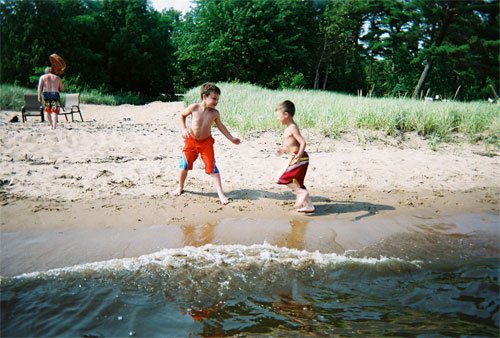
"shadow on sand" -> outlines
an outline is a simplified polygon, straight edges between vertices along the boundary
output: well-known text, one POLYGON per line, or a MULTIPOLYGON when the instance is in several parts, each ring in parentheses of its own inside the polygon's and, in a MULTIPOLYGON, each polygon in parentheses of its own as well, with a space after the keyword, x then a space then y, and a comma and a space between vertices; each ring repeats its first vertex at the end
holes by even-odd
MULTIPOLYGON (((314 216, 323 216, 333 214, 342 214, 362 212, 367 212, 352 219, 356 221, 374 215, 381 211, 396 210, 393 206, 381 204, 375 204, 367 202, 347 201, 334 201, 327 197, 321 196, 313 196, 311 197, 316 209, 314 216)), ((279 193, 261 190, 247 189, 243 189, 239 190, 234 190, 227 193, 227 197, 234 201, 239 200, 247 200, 270 199, 281 201, 294 201, 295 197, 292 192, 288 192, 279 193)), ((217 198, 217 194, 214 192, 204 192, 186 191, 187 193, 204 196, 217 198)))
POLYGON ((396 210, 393 206, 381 204, 375 204, 367 202, 347 201, 332 201, 327 199, 329 202, 324 203, 320 202, 325 200, 325 198, 319 197, 313 197, 312 200, 315 205, 316 209, 315 214, 319 216, 331 214, 341 214, 361 212, 363 211, 367 213, 354 217, 353 221, 357 221, 363 218, 375 215, 376 214, 381 211, 392 210, 396 210))

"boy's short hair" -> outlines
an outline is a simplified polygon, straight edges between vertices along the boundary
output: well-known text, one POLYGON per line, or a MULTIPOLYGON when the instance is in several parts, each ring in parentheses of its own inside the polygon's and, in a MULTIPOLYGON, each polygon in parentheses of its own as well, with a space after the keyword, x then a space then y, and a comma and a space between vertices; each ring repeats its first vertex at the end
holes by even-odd
POLYGON ((278 105, 278 108, 282 108, 283 110, 284 111, 289 113, 289 115, 294 116, 295 112, 295 107, 294 103, 288 100, 286 100, 284 101, 278 105))
POLYGON ((205 83, 201 86, 200 91, 200 95, 202 100, 203 99, 203 95, 209 96, 210 94, 215 93, 219 95, 221 94, 221 91, 219 87, 218 87, 213 83, 205 83))

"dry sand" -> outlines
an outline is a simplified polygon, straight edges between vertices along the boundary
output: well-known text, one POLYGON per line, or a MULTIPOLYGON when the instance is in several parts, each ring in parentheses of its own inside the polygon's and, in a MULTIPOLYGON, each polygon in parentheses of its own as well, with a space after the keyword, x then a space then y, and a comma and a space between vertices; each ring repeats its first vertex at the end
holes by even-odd
POLYGON ((350 249, 360 249, 398 232, 419 231, 451 234, 484 231, 499 233, 500 162, 497 151, 465 143, 441 145, 437 151, 431 150, 426 140, 416 135, 392 138, 376 132, 360 131, 345 134, 339 139, 326 138, 304 129, 311 161, 306 182, 318 211, 312 216, 299 215, 292 209, 294 197, 286 188, 274 183, 288 160, 274 155, 281 136, 275 132, 243 136, 232 130, 232 134, 242 138, 242 144, 235 146, 214 128, 216 160, 230 204, 223 207, 219 202, 211 179, 198 164, 189 174, 185 194, 175 197, 170 194, 177 184, 182 145, 179 116, 184 104, 155 102, 144 106, 123 105, 119 106, 81 105, 85 122, 62 122, 56 131, 32 117, 25 123, 6 123, 14 112, 1 111, 1 202, 0 275, 5 276, 106 259, 136 256, 156 251, 162 248, 188 245, 269 243, 300 249, 342 253, 350 249))

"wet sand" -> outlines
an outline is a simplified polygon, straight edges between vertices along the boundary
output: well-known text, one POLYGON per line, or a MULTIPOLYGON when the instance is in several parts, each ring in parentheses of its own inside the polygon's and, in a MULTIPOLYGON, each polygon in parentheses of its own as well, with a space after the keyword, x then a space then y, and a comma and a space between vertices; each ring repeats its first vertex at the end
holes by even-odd
MULTIPOLYGON (((11 200, 2 206, 2 230, 0 275, 7 276, 117 258, 135 257, 169 248, 191 246, 240 244, 247 245, 266 243, 301 250, 343 254, 349 250, 361 250, 400 233, 455 236, 467 236, 473 233, 488 233, 492 235, 492 240, 498 242, 498 210, 495 204, 484 201, 492 191, 478 190, 465 193, 451 193, 445 197, 420 196, 417 200, 424 201, 420 207, 414 207, 411 196, 395 201, 402 194, 394 194, 375 203, 369 198, 352 199, 348 201, 340 201, 334 197, 313 196, 318 211, 313 215, 302 215, 291 210, 288 202, 277 203, 271 199, 248 200, 235 198, 229 206, 211 206, 201 200, 187 205, 181 218, 169 199, 118 198, 111 201, 106 200, 67 202, 54 202, 23 200, 11 200), (210 215, 206 219, 198 211, 208 209, 210 215)), ((497 256, 500 245, 484 254, 497 256)), ((189 193, 177 198, 189 201, 189 193)), ((399 248, 391 254, 397 257, 399 248)), ((384 256, 392 253, 384 251, 384 256)))

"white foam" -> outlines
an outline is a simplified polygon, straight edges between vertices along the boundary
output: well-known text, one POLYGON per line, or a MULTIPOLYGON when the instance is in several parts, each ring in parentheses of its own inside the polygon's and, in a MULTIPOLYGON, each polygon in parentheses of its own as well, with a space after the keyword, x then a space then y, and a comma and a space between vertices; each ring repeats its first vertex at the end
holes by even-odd
POLYGON ((376 258, 357 258, 331 253, 310 252, 276 246, 268 244, 256 244, 248 246, 242 245, 218 245, 209 244, 199 247, 186 246, 182 248, 172 249, 165 249, 154 253, 133 258, 114 259, 105 261, 82 264, 73 266, 23 274, 14 278, 33 278, 41 275, 48 276, 56 276, 63 273, 82 273, 96 271, 127 271, 132 272, 147 268, 156 267, 163 269, 176 269, 188 267, 195 269, 205 269, 225 267, 237 268, 241 266, 257 265, 263 267, 275 265, 282 265, 297 268, 309 265, 314 265, 321 268, 349 264, 372 266, 389 262, 412 266, 417 269, 421 267, 419 261, 405 261, 399 258, 384 257, 376 258))

